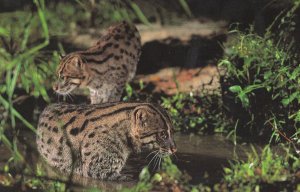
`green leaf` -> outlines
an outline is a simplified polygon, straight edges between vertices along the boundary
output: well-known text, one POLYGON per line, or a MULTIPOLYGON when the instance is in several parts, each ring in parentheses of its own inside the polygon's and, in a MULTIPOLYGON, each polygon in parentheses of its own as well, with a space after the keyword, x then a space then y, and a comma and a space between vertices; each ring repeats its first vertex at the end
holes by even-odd
POLYGON ((0 27, 0 36, 9 36, 9 33, 7 29, 0 27))
POLYGON ((231 86, 229 89, 230 91, 234 93, 238 93, 242 91, 242 88, 238 85, 233 85, 235 86, 231 86))
POLYGON ((229 174, 233 172, 232 171, 230 168, 225 167, 224 170, 225 174, 229 174))
POLYGON ((153 176, 151 180, 157 182, 161 182, 162 181, 162 177, 159 173, 155 173, 155 175, 153 176))
POLYGON ((242 103, 243 107, 247 108, 248 106, 249 108, 249 99, 247 95, 243 92, 241 92, 238 96, 240 99, 242 103))
POLYGON ((127 83, 125 88, 126 90, 127 96, 130 98, 133 94, 133 89, 131 85, 127 83))
POLYGON ((268 71, 264 73, 264 80, 266 80, 271 79, 269 78, 273 75, 272 71, 268 71))
POLYGON ((148 181, 150 178, 150 174, 148 168, 149 167, 144 167, 140 173, 139 175, 139 179, 144 181, 148 181))
POLYGON ((281 100, 281 102, 285 107, 290 103, 290 99, 289 98, 285 98, 281 100))

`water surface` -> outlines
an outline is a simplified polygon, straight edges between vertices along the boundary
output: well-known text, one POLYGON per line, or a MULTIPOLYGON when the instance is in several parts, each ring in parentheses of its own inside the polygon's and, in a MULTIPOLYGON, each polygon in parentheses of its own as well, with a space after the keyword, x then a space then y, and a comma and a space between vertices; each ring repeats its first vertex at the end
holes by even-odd
MULTIPOLYGON (((224 166, 228 166, 228 162, 238 156, 240 160, 246 158, 246 152, 251 150, 249 145, 235 145, 222 136, 202 136, 179 134, 175 134, 175 141, 178 149, 176 156, 172 156, 173 162, 178 166, 180 170, 187 173, 192 177, 191 182, 193 185, 202 182, 210 184, 215 183, 221 180, 224 166)), ((151 159, 151 156, 147 158, 147 154, 133 155, 129 158, 128 163, 124 169, 123 173, 131 175, 133 179, 129 182, 115 182, 101 181, 93 179, 80 177, 75 175, 70 179, 58 171, 49 166, 41 159, 36 151, 35 137, 32 133, 24 134, 23 141, 27 144, 21 146, 21 150, 26 150, 26 159, 34 168, 38 162, 46 169, 46 178, 50 178, 56 180, 62 180, 67 182, 69 187, 79 191, 84 187, 93 187, 111 191, 119 190, 124 187, 129 187, 133 185, 137 182, 139 174, 142 168, 148 164, 151 159)), ((2 166, 9 156, 8 151, 1 145, 0 150, 2 155, 0 161, 2 166)))

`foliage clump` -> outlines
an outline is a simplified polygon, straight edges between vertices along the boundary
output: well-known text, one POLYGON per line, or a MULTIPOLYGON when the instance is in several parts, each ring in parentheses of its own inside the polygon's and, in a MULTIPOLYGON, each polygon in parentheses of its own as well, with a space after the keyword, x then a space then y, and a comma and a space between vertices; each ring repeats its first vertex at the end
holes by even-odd
POLYGON ((126 192, 155 191, 190 191, 194 188, 188 184, 188 182, 190 178, 189 176, 181 172, 176 165, 172 163, 172 161, 169 157, 165 157, 163 160, 161 170, 160 170, 152 176, 146 166, 141 172, 139 178, 139 182, 133 188, 127 189, 122 190, 122 192, 126 192))
POLYGON ((222 111, 222 103, 220 98, 218 95, 202 96, 195 96, 192 94, 179 93, 171 97, 162 97, 162 106, 166 108, 169 112, 171 116, 174 121, 174 125, 177 131, 180 131, 190 133, 207 134, 224 132, 225 123, 224 118, 222 111))
POLYGON ((283 149, 286 150, 285 154, 278 154, 274 153, 270 146, 266 146, 260 154, 253 148, 253 152, 248 154, 248 159, 245 161, 236 161, 231 163, 230 167, 224 168, 224 175, 223 184, 227 187, 231 189, 239 190, 243 189, 243 191, 257 191, 270 190, 274 189, 278 190, 278 187, 284 189, 290 188, 290 190, 296 190, 297 185, 293 184, 299 182, 300 161, 299 158, 286 148, 283 149))
POLYGON ((291 51, 293 48, 293 42, 287 46, 287 41, 282 41, 286 38, 286 33, 282 33, 276 40, 269 31, 263 37, 256 35, 251 29, 247 34, 240 32, 236 32, 236 39, 226 51, 226 55, 220 62, 220 66, 227 68, 227 75, 221 80, 222 87, 223 101, 228 115, 238 124, 237 131, 242 135, 255 137, 264 136, 271 137, 269 135, 278 136, 278 130, 286 134, 295 138, 299 134, 300 110, 300 90, 298 85, 300 81, 300 77, 299 56, 291 51))

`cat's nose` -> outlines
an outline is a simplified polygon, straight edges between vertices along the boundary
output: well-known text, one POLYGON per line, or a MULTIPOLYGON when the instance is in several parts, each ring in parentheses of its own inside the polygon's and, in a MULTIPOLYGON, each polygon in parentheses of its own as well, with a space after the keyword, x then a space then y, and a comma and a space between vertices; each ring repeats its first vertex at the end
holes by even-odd
POLYGON ((170 146, 169 144, 170 151, 172 154, 176 152, 177 150, 177 148, 175 142, 172 140, 170 140, 170 146))
POLYGON ((177 150, 177 148, 173 147, 171 148, 170 149, 172 153, 172 154, 176 152, 177 150))

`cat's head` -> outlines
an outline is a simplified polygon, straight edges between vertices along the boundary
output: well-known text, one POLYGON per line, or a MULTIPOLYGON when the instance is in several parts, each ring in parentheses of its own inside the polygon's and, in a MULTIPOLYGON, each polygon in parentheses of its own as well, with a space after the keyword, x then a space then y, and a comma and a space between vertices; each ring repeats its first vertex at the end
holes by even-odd
POLYGON ((58 81, 53 85, 53 90, 59 94, 64 95, 66 95, 73 91, 75 88, 80 87, 83 83, 86 77, 85 73, 84 64, 79 54, 73 53, 71 54, 66 55, 68 56, 61 57, 61 61, 60 62, 56 73, 58 77, 58 81))
POLYGON ((156 150, 161 154, 165 155, 169 155, 175 153, 177 149, 174 140, 174 128, 170 117, 166 111, 162 107, 150 104, 148 105, 143 105, 138 107, 133 111, 132 116, 132 121, 133 125, 131 129, 132 134, 137 142, 137 147, 141 147, 137 151, 144 149, 149 149, 153 151, 156 150))

